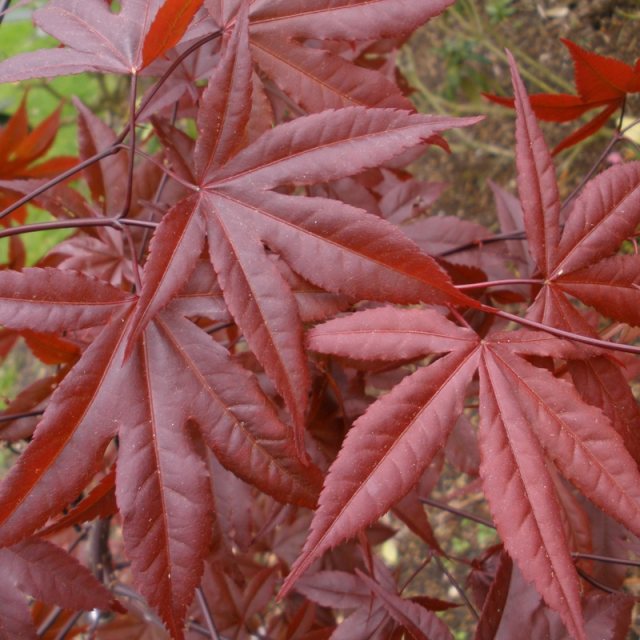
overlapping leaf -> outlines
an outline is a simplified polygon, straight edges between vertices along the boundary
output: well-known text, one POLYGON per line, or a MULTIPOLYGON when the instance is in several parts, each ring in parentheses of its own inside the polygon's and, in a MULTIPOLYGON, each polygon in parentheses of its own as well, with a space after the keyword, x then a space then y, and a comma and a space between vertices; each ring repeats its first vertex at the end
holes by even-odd
MULTIPOLYGON (((15 325, 36 326, 49 315, 52 330, 70 329, 111 319, 53 394, 31 444, 3 482, 0 492, 0 541, 6 545, 23 538, 74 499, 97 471, 105 447, 117 433, 120 444, 116 490, 119 509, 124 519, 124 539, 138 586, 157 610, 175 637, 179 638, 187 606, 198 582, 210 535, 207 516, 211 502, 200 442, 203 438, 227 468, 282 501, 313 506, 319 485, 318 470, 298 462, 290 435, 250 374, 231 361, 227 351, 183 317, 167 312, 149 325, 134 346, 133 355, 122 363, 128 334, 126 298, 117 290, 79 275, 50 269, 41 281, 44 291, 32 282, 34 270, 25 274, 3 272, 0 277, 9 278, 36 300, 28 321, 23 314, 15 314, 15 325), (56 284, 59 308, 50 313, 52 287, 48 283, 56 284), (200 437, 186 427, 192 418, 200 427, 200 437), (186 402, 175 402, 174 389, 179 388, 186 402), (166 375, 167 367, 180 377, 179 383, 166 375), (120 399, 118 407, 112 406, 114 396, 120 399)), ((12 327, 10 313, 2 322, 12 327)))
MULTIPOLYGON (((29 126, 25 96, 16 111, 4 127, 0 128, 0 191, 0 212, 19 198, 15 195, 21 191, 16 181, 49 177, 68 169, 76 163, 76 158, 63 156, 42 160, 53 143, 58 132, 60 121, 60 108, 55 111, 31 131, 29 126)), ((25 211, 23 209, 13 214, 12 218, 24 220, 25 211)), ((6 219, 0 223, 6 224, 6 219)))
POLYGON ((469 124, 474 121, 417 115, 393 110, 352 108, 311 115, 274 128, 232 156, 238 132, 248 121, 251 109, 250 92, 245 88, 248 75, 247 14, 241 13, 228 48, 205 93, 199 119, 201 130, 194 152, 200 191, 175 205, 163 219, 152 240, 138 308, 133 319, 133 337, 171 300, 190 274, 201 251, 206 227, 210 256, 228 308, 257 357, 285 400, 294 420, 299 451, 303 450, 302 433, 309 381, 302 341, 302 327, 293 294, 264 248, 279 253, 291 269, 318 287, 355 298, 386 299, 407 303, 420 301, 455 302, 468 300, 456 291, 443 271, 392 226, 364 212, 335 201, 287 195, 270 190, 285 186, 332 180, 377 165, 449 127, 469 124), (229 95, 222 99, 213 88, 228 87, 229 95))
MULTIPOLYGON (((561 40, 571 54, 574 63, 575 81, 578 95, 564 94, 535 94, 531 96, 531 106, 536 116, 542 120, 557 122, 567 122, 578 118, 586 112, 600 107, 604 107, 594 118, 559 143, 553 151, 554 155, 562 150, 570 147, 592 135, 605 125, 613 113, 623 105, 628 94, 640 92, 640 58, 633 67, 615 58, 599 55, 586 50, 569 40, 561 40)), ((485 94, 490 100, 506 106, 515 106, 517 100, 485 94)))
MULTIPOLYGON (((428 0, 421 2, 402 0, 315 0, 309 2, 287 1, 277 3, 260 1, 250 3, 250 32, 252 57, 255 62, 286 94, 307 111, 321 111, 325 109, 360 105, 412 109, 412 103, 404 98, 396 85, 379 72, 359 66, 327 50, 300 44, 306 39, 338 41, 371 40, 404 36, 451 5, 451 0, 428 0)), ((243 1, 222 2, 211 0, 204 2, 217 24, 226 25, 233 20, 243 1)))
POLYGON ((355 422, 329 472, 305 547, 285 583, 284 593, 321 553, 352 536, 381 516, 413 486, 446 439, 463 407, 461 400, 477 366, 480 374, 480 440, 483 486, 498 529, 511 556, 576 638, 584 638, 578 581, 563 523, 562 509, 548 465, 550 460, 586 496, 634 532, 640 532, 640 474, 622 439, 603 412, 582 400, 572 385, 527 362, 522 356, 581 357, 579 348, 550 336, 529 331, 495 333, 480 343, 470 330, 459 328, 432 311, 382 308, 364 311, 320 325, 308 334, 312 349, 351 358, 399 361, 447 351, 452 352, 409 376, 374 404, 355 422))
POLYGON ((28 608, 26 596, 32 596, 39 600, 73 610, 111 609, 114 605, 109 591, 84 567, 79 562, 51 543, 31 537, 13 546, 0 549, 0 639, 5 640, 13 640, 17 638, 28 640, 35 640, 38 635, 28 608))
POLYGON ((358 359, 380 359, 397 360, 407 355, 451 352, 445 357, 407 377, 389 393, 372 405, 364 415, 356 421, 348 434, 338 457, 330 469, 303 552, 288 577, 284 589, 288 590, 319 554, 353 536, 364 527, 374 522, 413 487, 436 454, 443 446, 462 409, 466 388, 478 364, 475 333, 455 326, 434 311, 403 311, 386 308, 361 312, 350 317, 331 321, 314 329, 309 336, 310 348, 358 359), (398 353, 388 346, 389 342, 408 345, 398 353), (413 329, 404 327, 406 321, 413 329))

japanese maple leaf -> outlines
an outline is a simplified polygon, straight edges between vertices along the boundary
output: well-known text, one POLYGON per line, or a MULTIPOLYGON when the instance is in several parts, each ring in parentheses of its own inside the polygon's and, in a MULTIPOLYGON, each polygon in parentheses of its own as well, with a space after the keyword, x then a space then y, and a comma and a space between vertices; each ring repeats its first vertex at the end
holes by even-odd
POLYGON ((452 0, 337 0, 286 0, 274 3, 268 0, 249 1, 243 0, 205 0, 205 5, 218 24, 227 26, 232 22, 241 6, 249 4, 251 50, 253 59, 263 72, 279 86, 294 102, 310 112, 356 105, 413 109, 413 105, 383 73, 357 65, 325 49, 303 45, 304 40, 325 41, 345 41, 374 40, 404 36, 431 18, 438 15, 451 4, 452 0))
POLYGON ((386 300, 407 303, 425 300, 443 303, 474 303, 457 291, 441 268, 388 222, 339 201, 285 194, 274 190, 291 185, 305 185, 350 175, 387 160, 450 127, 468 125, 476 120, 426 116, 388 109, 348 108, 306 116, 273 128, 243 149, 243 132, 251 116, 251 59, 249 53, 247 11, 242 9, 229 44, 204 93, 197 120, 200 133, 193 150, 192 171, 195 193, 179 201, 163 218, 152 239, 137 308, 132 319, 132 341, 153 317, 167 304, 188 279, 207 239, 210 257, 228 308, 254 353, 284 399, 293 418, 298 448, 303 454, 303 432, 309 384, 306 357, 302 341, 302 326, 293 292, 265 249, 277 253, 293 271, 317 287, 355 299, 386 300))
MULTIPOLYGON (((633 325, 640 325, 640 256, 617 253, 625 240, 633 236, 640 221, 640 162, 632 162, 612 167, 588 182, 572 207, 561 230, 560 224, 561 206, 554 169, 550 154, 527 98, 526 91, 513 61, 511 61, 517 111, 516 132, 516 162, 518 170, 518 186, 529 250, 533 262, 544 283, 527 313, 529 318, 569 331, 595 336, 595 331, 574 306, 572 296, 591 306, 604 316, 633 325)), ((635 426, 640 413, 626 381, 617 366, 602 356, 581 367, 580 385, 587 397, 602 398, 602 405, 636 460, 640 460, 640 443, 635 426), (611 396, 613 387, 617 390, 615 402, 611 396)), ((578 375, 575 364, 570 369, 578 375)))
POLYGON ((115 608, 122 609, 113 600, 108 590, 83 566, 74 558, 53 544, 36 538, 29 538, 12 546, 0 549, 0 639, 5 640, 23 639, 34 640, 39 637, 27 604, 27 594, 38 600, 72 610, 85 610, 100 609, 106 611, 115 608))
MULTIPOLYGON (((107 284, 71 271, 33 268, 20 273, 0 272, 0 323, 17 331, 37 327, 40 331, 61 332, 107 323, 52 395, 32 441, 0 486, 0 544, 9 545, 34 531, 78 496, 99 469, 105 448, 116 434, 119 442, 116 479, 116 499, 123 521, 123 539, 137 586, 160 615, 173 636, 180 639, 187 608, 202 574, 202 561, 208 550, 212 509, 210 483, 204 458, 203 443, 213 450, 221 464, 240 477, 279 500, 312 507, 320 486, 320 471, 312 465, 303 465, 297 458, 290 430, 282 423, 253 376, 232 360, 227 350, 177 312, 170 309, 156 315, 134 343, 130 358, 124 359, 125 346, 131 341, 128 318, 133 310, 131 297, 107 284)), ((96 513, 109 508, 107 484, 96 508, 96 513)))
MULTIPOLYGON (((634 67, 614 58, 599 55, 584 49, 567 39, 562 39, 563 44, 567 47, 573 59, 576 87, 579 95, 565 94, 535 94, 530 96, 531 106, 536 116, 542 120, 557 122, 567 122, 578 118, 586 112, 601 107, 605 107, 593 119, 560 142, 553 150, 554 155, 561 151, 574 145, 595 133, 604 126, 612 114, 624 105, 627 94, 640 92, 640 57, 634 67)), ((506 98, 485 94, 490 100, 506 106, 515 107, 515 98, 506 98)))
POLYGON ((33 13, 33 18, 36 26, 60 41, 65 47, 37 51, 20 54, 0 63, 0 82, 12 82, 33 78, 41 78, 95 71, 129 74, 136 74, 179 41, 187 29, 193 17, 202 4, 202 0, 123 0, 121 10, 117 13, 112 11, 108 3, 103 0, 53 0, 33 13))
MULTIPOLYGON (((11 188, 13 182, 19 180, 43 178, 53 176, 66 170, 77 162, 76 158, 62 156, 43 160, 43 156, 48 152, 56 137, 60 121, 60 109, 56 110, 30 132, 25 96, 14 114, 0 130, 0 212, 20 198, 11 188)), ((12 218, 24 221, 25 209, 13 214, 12 218)), ((4 225, 8 222, 4 219, 0 223, 4 225)))
POLYGON ((295 563, 283 589, 284 594, 319 555, 374 522, 411 490, 432 460, 443 447, 464 406, 465 390, 477 370, 480 376, 480 473, 487 500, 505 547, 548 604, 557 611, 573 637, 584 639, 579 587, 554 483, 548 468, 549 459, 565 477, 598 506, 636 533, 640 530, 640 472, 611 423, 601 410, 584 402, 573 385, 528 362, 524 357, 553 355, 558 358, 579 358, 582 352, 568 342, 531 331, 495 333, 481 341, 470 329, 458 327, 433 310, 405 310, 381 308, 362 311, 321 324, 309 332, 309 346, 316 351, 362 360, 404 361, 435 353, 444 355, 407 377, 357 419, 329 471, 303 552, 295 563))

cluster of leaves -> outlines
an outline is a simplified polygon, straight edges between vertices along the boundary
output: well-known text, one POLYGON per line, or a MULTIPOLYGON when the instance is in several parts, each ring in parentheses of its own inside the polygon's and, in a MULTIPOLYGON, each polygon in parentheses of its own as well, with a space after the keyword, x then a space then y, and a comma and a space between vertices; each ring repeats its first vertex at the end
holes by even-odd
MULTIPOLYGON (((516 107, 518 198, 493 185, 502 235, 456 217, 427 215, 443 185, 416 180, 403 167, 421 154, 447 151, 442 132, 478 121, 415 113, 393 55, 415 29, 443 11, 451 0, 52 0, 33 15, 36 25, 60 41, 59 48, 22 54, 0 63, 0 83, 86 72, 125 74, 130 80, 129 119, 117 133, 76 99, 79 158, 43 159, 56 131, 57 113, 29 133, 23 104, 0 134, 0 236, 11 241, 0 278, 2 356, 24 343, 52 372, 23 389, 1 414, 0 437, 20 454, 0 485, 0 639, 89 632, 96 638, 159 636, 231 638, 452 638, 452 633, 436 612, 458 605, 424 593, 413 595, 371 550, 395 532, 379 521, 388 512, 430 547, 424 565, 447 557, 422 506, 445 469, 469 477, 468 491, 481 491, 502 542, 469 563, 467 607, 477 616, 477 638, 550 638, 625 637, 634 600, 620 591, 625 576, 619 565, 637 551, 640 532, 640 412, 630 386, 637 371, 633 326, 640 325, 640 258, 631 249, 640 220, 640 162, 619 163, 580 185, 575 196, 561 203, 550 154, 513 59, 511 65, 516 107), (25 266, 23 234, 64 228, 75 231, 34 266, 25 266), (29 202, 51 213, 51 222, 25 224, 24 208, 29 202), (54 607, 35 628, 43 609, 27 610, 23 593, 54 607), (96 610, 89 616, 67 615, 64 629, 51 625, 68 610, 96 610), (61 547, 88 561, 93 575, 61 547)), ((605 98, 585 95, 590 81, 580 72, 581 108, 605 98)))

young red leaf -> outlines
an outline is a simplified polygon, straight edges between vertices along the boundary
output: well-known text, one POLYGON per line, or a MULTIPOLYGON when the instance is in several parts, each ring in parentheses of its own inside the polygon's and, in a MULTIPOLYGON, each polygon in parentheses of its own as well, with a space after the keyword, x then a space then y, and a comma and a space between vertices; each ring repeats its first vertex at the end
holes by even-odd
POLYGON ((587 51, 568 39, 560 39, 569 51, 574 62, 575 82, 581 98, 585 101, 608 100, 623 97, 627 93, 632 93, 640 91, 640 75, 629 65, 615 58, 600 55, 587 51))
POLYGON ((575 145, 593 135, 603 127, 608 121, 613 113, 622 106, 622 102, 614 102, 604 109, 591 120, 568 136, 555 146, 551 154, 556 155, 561 151, 575 145))
POLYGON ((338 457, 331 467, 302 553, 294 565, 281 591, 281 598, 291 589, 297 578, 325 551, 348 539, 379 518, 398 500, 408 493, 444 443, 462 409, 465 392, 477 365, 477 350, 468 347, 452 353, 406 378, 389 393, 372 405, 363 416, 356 421, 348 433, 338 457))
POLYGON ((151 26, 144 37, 142 53, 142 67, 146 67, 157 58, 173 47, 180 41, 194 16, 202 4, 203 0, 165 0, 156 14, 151 26))
POLYGON ((62 157, 48 160, 33 167, 33 163, 45 155, 55 140, 59 128, 61 108, 57 109, 32 130, 30 130, 27 116, 26 95, 14 114, 0 131, 0 175, 3 179, 32 178, 47 177, 56 173, 56 166, 59 173, 76 163, 76 158, 62 157))
MULTIPOLYGON (((586 104, 580 96, 569 94, 533 94, 529 96, 530 104, 535 114, 540 120, 552 122, 567 122, 578 118, 586 112, 603 104, 599 102, 594 104, 587 102, 586 104)), ((484 93, 483 95, 492 102, 511 108, 515 107, 515 98, 502 97, 484 93)), ((608 104, 607 100, 604 104, 608 104)))
MULTIPOLYGON (((569 40, 561 39, 573 57, 576 85, 579 95, 561 94, 535 94, 530 97, 531 106, 536 116, 541 119, 554 122, 565 122, 576 119, 586 112, 595 108, 605 107, 599 114, 582 127, 561 141, 553 150, 553 155, 587 138, 603 127, 613 113, 623 105, 627 94, 640 91, 640 74, 637 63, 635 69, 615 58, 602 56, 585 50, 569 40)), ((491 101, 510 107, 514 107, 514 99, 484 94, 491 101)))
POLYGON ((529 239, 529 249, 538 267, 545 275, 550 273, 556 262, 556 253, 560 237, 559 217, 560 213, 560 203, 553 164, 549 152, 530 105, 524 85, 519 75, 513 58, 509 55, 517 114, 516 129, 516 159, 518 170, 518 188, 523 211, 525 228, 529 239))

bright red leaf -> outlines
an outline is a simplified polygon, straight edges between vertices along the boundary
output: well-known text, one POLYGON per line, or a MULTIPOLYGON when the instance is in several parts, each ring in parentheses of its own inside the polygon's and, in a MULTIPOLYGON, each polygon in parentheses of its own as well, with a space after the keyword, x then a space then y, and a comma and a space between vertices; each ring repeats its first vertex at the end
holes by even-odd
MULTIPOLYGON (((599 55, 584 49, 568 39, 561 39, 573 58, 575 77, 575 82, 578 95, 560 94, 535 94, 531 96, 531 106, 536 116, 542 120, 557 122, 567 122, 578 118, 586 112, 595 108, 604 107, 602 111, 588 123, 559 143, 553 151, 554 155, 560 151, 574 145, 592 135, 604 126, 614 112, 623 105, 627 94, 640 92, 640 58, 633 67, 615 58, 599 55)), ((515 107, 514 99, 485 94, 490 100, 506 106, 515 107)))

